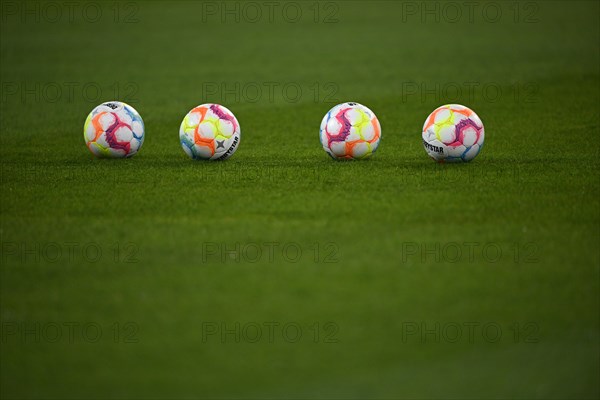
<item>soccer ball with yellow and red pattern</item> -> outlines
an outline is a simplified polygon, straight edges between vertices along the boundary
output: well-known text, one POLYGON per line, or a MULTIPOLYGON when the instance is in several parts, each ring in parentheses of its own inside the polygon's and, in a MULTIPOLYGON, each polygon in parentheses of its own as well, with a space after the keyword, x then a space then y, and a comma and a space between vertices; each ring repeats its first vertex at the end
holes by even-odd
POLYGON ((102 104, 93 109, 88 116, 84 125, 84 139, 89 150, 96 156, 102 158, 126 158, 131 157, 139 151, 144 141, 145 130, 143 120, 137 111, 132 107, 124 102, 116 101, 110 101, 102 104))
POLYGON ((198 160, 224 160, 232 156, 239 146, 241 134, 240 126, 235 116, 230 110, 219 104, 203 104, 192 109, 184 118, 180 127, 179 135, 181 144, 184 151, 190 158, 198 160))
POLYGON ((428 116, 423 127, 422 136, 424 148, 428 155, 437 162, 469 162, 477 156, 483 147, 485 135, 484 127, 480 118, 475 112, 467 107, 456 104, 440 106, 428 116))
POLYGON ((370 157, 378 148, 381 137, 381 126, 375 114, 368 108, 360 104, 352 102, 348 102, 333 107, 325 116, 322 121, 320 128, 320 140, 323 148, 333 159, 364 159, 370 157))

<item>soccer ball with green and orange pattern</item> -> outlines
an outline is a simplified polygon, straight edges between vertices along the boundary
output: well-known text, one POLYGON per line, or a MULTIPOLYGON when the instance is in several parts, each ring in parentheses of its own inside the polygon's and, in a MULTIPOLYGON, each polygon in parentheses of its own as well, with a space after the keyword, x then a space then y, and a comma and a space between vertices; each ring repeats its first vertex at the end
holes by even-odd
POLYGON ((426 120, 422 132, 423 146, 428 155, 437 162, 468 162, 474 159, 480 152, 484 144, 485 134, 483 123, 477 114, 467 107, 456 104, 440 106, 430 114, 426 120))
POLYGON ((326 153, 334 159, 364 159, 373 155, 377 149, 379 145, 381 137, 381 126, 375 114, 368 108, 360 104, 353 102, 349 102, 340 104, 334 107, 326 114, 321 123, 320 130, 320 139, 322 146, 326 153))

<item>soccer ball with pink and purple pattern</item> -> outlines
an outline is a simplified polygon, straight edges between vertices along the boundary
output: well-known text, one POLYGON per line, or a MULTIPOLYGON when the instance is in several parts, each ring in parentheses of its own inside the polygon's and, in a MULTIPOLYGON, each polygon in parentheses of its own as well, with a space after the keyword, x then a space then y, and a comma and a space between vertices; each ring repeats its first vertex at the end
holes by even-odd
POLYGON ((320 139, 322 146, 326 153, 334 159, 364 159, 370 157, 378 148, 381 137, 381 126, 375 114, 368 108, 360 104, 353 102, 349 102, 340 104, 334 107, 326 114, 321 123, 320 130, 320 139))
POLYGON ((145 130, 143 120, 137 111, 131 106, 123 102, 117 101, 110 101, 101 104, 93 109, 88 116, 84 125, 84 137, 87 147, 95 156, 103 158, 126 158, 131 157, 139 151, 144 141, 145 130))
POLYGON ((483 123, 477 114, 469 108, 458 104, 440 106, 429 115, 424 124, 422 132, 423 146, 428 155, 437 162, 468 162, 474 159, 479 153, 484 144, 485 134, 483 123))

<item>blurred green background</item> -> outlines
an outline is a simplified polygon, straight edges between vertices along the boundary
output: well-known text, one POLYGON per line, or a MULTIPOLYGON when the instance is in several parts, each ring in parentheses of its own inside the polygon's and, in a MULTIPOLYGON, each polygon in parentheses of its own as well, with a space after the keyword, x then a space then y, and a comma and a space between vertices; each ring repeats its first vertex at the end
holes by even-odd
POLYGON ((3 398, 589 398, 599 397, 599 113, 599 6, 597 1, 480 2, 464 3, 396 1, 198 2, 7 2, 1 2, 0 205, 1 393, 3 398), (465 165, 437 165, 425 156, 419 132, 425 119, 434 108, 448 102, 465 104, 476 111, 486 126, 486 145, 475 161, 465 165), (336 102, 357 101, 370 107, 381 120, 383 137, 378 153, 366 162, 332 162, 321 149, 317 132, 322 117, 336 102), (93 160, 82 139, 83 121, 97 103, 118 99, 134 105, 146 123, 146 141, 140 153, 129 160, 93 160), (240 148, 231 160, 221 163, 191 162, 178 143, 178 126, 189 109, 204 102, 219 102, 234 112, 243 128, 240 148))

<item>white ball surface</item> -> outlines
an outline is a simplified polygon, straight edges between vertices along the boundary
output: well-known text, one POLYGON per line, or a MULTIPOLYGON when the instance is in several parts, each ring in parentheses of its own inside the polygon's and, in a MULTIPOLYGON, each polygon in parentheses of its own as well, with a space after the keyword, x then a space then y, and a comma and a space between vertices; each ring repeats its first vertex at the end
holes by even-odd
POLYGON ((233 113, 224 106, 216 104, 209 103, 200 105, 192 109, 184 118, 180 126, 179 135, 181 145, 184 151, 190 158, 200 160, 225 160, 232 156, 239 146, 241 135, 241 129, 239 123, 233 113))
POLYGON ((467 107, 455 104, 440 106, 430 114, 423 125, 422 138, 425 151, 434 160, 440 162, 469 162, 477 156, 483 146, 485 134, 483 123, 477 114, 467 107))
POLYGON ((88 116, 84 125, 84 139, 89 150, 97 157, 114 158, 120 158, 131 157, 139 151, 144 141, 145 132, 143 120, 137 111, 131 106, 123 102, 115 101, 109 101, 101 104, 93 109, 88 116))
POLYGON ((321 144, 325 152, 334 159, 364 159, 370 157, 377 149, 379 145, 381 137, 381 126, 375 114, 368 108, 358 103, 349 102, 340 104, 332 108, 324 117, 321 122, 319 136, 321 144))

